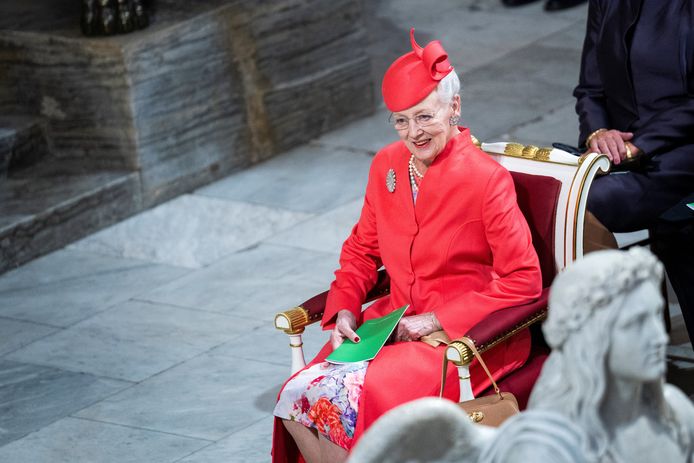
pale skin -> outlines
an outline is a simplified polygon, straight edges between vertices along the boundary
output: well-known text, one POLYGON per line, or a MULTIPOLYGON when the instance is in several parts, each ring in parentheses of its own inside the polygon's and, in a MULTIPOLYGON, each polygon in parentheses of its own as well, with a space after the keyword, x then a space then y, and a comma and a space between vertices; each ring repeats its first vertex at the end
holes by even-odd
POLYGON ((627 158, 627 146, 629 147, 632 157, 637 157, 642 151, 630 141, 634 135, 630 132, 623 132, 613 129, 597 132, 592 138, 586 152, 594 152, 606 154, 613 164, 618 165, 627 158))
MULTIPOLYGON (((424 174, 451 138, 460 133, 457 125, 450 125, 449 120, 452 116, 460 116, 460 95, 455 95, 450 103, 443 103, 437 92, 433 91, 429 96, 417 104, 403 111, 397 112, 393 116, 409 118, 408 129, 398 130, 398 135, 415 158, 415 165, 420 173, 424 174), (422 114, 435 114, 431 124, 421 127, 414 118, 422 114)), ((283 420, 285 427, 292 436, 307 463, 342 463, 348 458, 348 451, 331 442, 319 433, 295 422, 283 420)), ((427 312, 422 314, 403 317, 397 327, 395 338, 396 342, 418 340, 423 336, 442 329, 441 325, 433 312, 427 312)), ((355 315, 349 310, 343 309, 337 313, 335 326, 331 332, 330 339, 333 349, 338 348, 346 338, 356 343, 360 341, 356 333, 357 323, 355 315)))

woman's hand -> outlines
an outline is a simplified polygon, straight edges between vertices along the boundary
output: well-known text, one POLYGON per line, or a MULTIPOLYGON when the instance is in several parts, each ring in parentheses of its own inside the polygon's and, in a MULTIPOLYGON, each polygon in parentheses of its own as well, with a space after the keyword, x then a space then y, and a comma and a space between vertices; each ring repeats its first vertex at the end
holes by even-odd
POLYGON ((441 325, 433 312, 422 313, 424 314, 403 317, 398 324, 396 334, 395 341, 414 341, 418 340, 423 336, 442 329, 441 325))
POLYGON ((606 154, 613 164, 617 165, 627 158, 627 143, 631 151, 631 157, 635 157, 639 151, 635 146, 628 142, 633 138, 633 133, 629 132, 622 132, 614 129, 610 130, 604 129, 592 133, 588 140, 587 152, 594 152, 606 154))
POLYGON ((355 331, 357 327, 356 319, 353 313, 349 310, 343 309, 338 312, 335 326, 331 332, 330 341, 334 350, 342 344, 345 339, 349 339, 353 342, 358 343, 360 340, 355 331))

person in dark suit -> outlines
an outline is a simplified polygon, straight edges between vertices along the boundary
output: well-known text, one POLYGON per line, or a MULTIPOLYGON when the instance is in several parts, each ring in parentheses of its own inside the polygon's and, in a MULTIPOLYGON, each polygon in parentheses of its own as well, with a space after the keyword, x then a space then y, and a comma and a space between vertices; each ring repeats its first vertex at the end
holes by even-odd
MULTIPOLYGON (((694 340, 694 298, 690 290, 694 283, 694 247, 686 244, 694 238, 680 237, 676 240, 670 235, 668 243, 658 242, 658 229, 661 215, 694 192, 694 3, 690 0, 590 0, 586 36, 583 50, 579 83, 574 92, 580 125, 579 145, 590 151, 606 153, 618 171, 596 179, 589 194, 588 209, 610 232, 628 232, 647 228, 653 231, 654 249, 664 262, 680 303, 690 338, 694 340), (669 245, 677 240, 681 244, 673 247, 669 245)), ((687 227, 679 227, 684 234, 687 227)))

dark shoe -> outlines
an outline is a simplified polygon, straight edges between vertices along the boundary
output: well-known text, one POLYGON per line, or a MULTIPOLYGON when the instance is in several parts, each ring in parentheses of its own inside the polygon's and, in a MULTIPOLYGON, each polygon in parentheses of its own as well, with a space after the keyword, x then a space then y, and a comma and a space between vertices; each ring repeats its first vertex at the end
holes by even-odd
POLYGON ((501 0, 501 2, 504 6, 509 7, 515 7, 525 5, 532 2, 536 1, 537 0, 501 0))
POLYGON ((547 0, 544 6, 545 11, 558 11, 574 7, 581 4, 587 0, 547 0))

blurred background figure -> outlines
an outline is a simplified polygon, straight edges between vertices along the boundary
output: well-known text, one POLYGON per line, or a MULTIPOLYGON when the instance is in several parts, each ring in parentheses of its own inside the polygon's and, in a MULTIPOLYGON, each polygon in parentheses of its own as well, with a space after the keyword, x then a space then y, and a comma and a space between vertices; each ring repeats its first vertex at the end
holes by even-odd
POLYGON ((84 35, 89 36, 122 34, 145 28, 149 25, 149 20, 146 2, 142 0, 82 0, 81 28, 84 35))
POLYGON ((694 193, 694 142, 691 129, 694 124, 694 43, 692 39, 694 3, 686 0, 631 0, 607 1, 591 0, 581 64, 579 83, 574 92, 580 127, 579 144, 583 149, 607 154, 618 172, 596 179, 590 191, 588 210, 611 232, 632 232, 649 228, 653 249, 663 262, 679 301, 690 339, 694 338, 694 295, 691 288, 694 284, 694 249, 692 227, 694 213, 686 207, 685 199, 694 193), (660 218, 664 215, 684 216, 675 223, 660 218), (674 207, 674 214, 664 214, 674 207))
MULTIPOLYGON (((543 8, 547 11, 558 11, 573 7, 582 4, 587 0, 546 0, 543 8)), ((522 6, 536 1, 538 0, 500 0, 504 6, 511 7, 522 6)))

